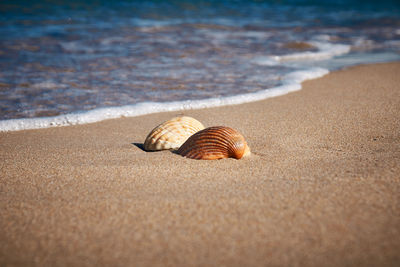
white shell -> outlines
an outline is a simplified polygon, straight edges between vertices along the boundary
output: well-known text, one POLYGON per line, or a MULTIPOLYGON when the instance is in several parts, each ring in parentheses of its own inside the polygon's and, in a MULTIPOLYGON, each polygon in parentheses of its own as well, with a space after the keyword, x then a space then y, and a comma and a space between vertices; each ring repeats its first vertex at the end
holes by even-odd
POLYGON ((205 128, 201 123, 192 117, 184 116, 180 117, 176 117, 162 123, 152 130, 147 137, 144 143, 144 149, 147 151, 154 151, 172 149, 178 149, 191 135, 205 128))

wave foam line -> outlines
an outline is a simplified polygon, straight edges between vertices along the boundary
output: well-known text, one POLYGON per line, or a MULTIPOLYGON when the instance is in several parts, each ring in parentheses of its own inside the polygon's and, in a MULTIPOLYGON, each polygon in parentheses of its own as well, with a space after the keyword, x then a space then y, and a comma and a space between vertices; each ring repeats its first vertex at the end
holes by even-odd
POLYGON ((308 70, 298 71, 290 73, 283 78, 283 85, 277 87, 266 89, 252 93, 238 95, 226 97, 214 98, 199 100, 191 100, 168 102, 164 103, 156 102, 146 102, 118 107, 112 107, 100 108, 85 112, 67 114, 52 117, 32 118, 4 120, 0 122, 0 131, 13 131, 46 128, 60 126, 65 126, 92 123, 104 120, 125 117, 134 117, 153 113, 190 110, 246 103, 257 101, 286 94, 290 92, 296 91, 301 89, 301 82, 307 80, 321 77, 329 73, 328 69, 318 68, 314 68, 308 70))
POLYGON ((350 51, 351 47, 348 45, 339 44, 335 44, 316 42, 310 42, 311 46, 312 44, 320 50, 316 52, 311 52, 309 51, 300 53, 296 53, 282 56, 276 56, 278 61, 282 62, 284 61, 307 60, 322 60, 329 59, 333 57, 341 55, 346 54, 350 51))
POLYGON ((274 66, 279 65, 286 62, 291 63, 289 62, 308 61, 318 61, 330 59, 337 56, 343 55, 349 53, 351 49, 351 45, 338 44, 334 44, 314 41, 315 42, 308 42, 319 50, 314 52, 310 51, 295 53, 284 55, 273 55, 259 58, 253 62, 257 63, 255 64, 270 66, 274 66))

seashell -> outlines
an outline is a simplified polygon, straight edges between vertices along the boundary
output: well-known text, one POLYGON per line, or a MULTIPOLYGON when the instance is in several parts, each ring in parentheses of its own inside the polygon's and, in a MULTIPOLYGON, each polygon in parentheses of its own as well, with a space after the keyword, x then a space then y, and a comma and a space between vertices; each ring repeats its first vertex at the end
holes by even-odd
POLYGON ((192 117, 184 116, 180 117, 176 117, 164 122, 153 129, 148 135, 144 143, 144 149, 147 151, 153 151, 171 149, 178 149, 191 135, 205 128, 201 123, 192 117))
POLYGON ((198 132, 193 135, 178 149, 177 153, 188 158, 209 160, 227 158, 231 157, 238 159, 250 155, 250 150, 243 136, 237 131, 229 127, 219 126, 207 128, 198 132))

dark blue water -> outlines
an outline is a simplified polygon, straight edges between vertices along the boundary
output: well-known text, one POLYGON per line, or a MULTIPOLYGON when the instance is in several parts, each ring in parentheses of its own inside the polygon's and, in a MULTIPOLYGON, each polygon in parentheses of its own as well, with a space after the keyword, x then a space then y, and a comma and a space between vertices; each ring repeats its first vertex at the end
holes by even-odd
POLYGON ((204 99, 251 93, 281 85, 285 77, 292 72, 317 68, 334 69, 353 64, 396 60, 400 59, 400 4, 396 1, 84 1, 3 1, 0 6, 0 120, 52 116, 92 110, 104 107, 115 107, 150 102, 167 102, 189 99, 204 99))

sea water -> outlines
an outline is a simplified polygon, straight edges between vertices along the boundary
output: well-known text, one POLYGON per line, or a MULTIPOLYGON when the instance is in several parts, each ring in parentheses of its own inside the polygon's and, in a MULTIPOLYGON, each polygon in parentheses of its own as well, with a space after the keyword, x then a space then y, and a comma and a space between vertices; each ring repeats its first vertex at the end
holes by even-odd
POLYGON ((125 116, 135 116, 164 111, 178 111, 251 102, 301 89, 301 81, 323 76, 330 71, 357 64, 400 60, 400 4, 396 1, 247 1, 243 0, 229 1, 206 0, 202 1, 99 1, 8 1, 2 0, 0 7, 0 131, 42 128, 87 123, 125 116))

